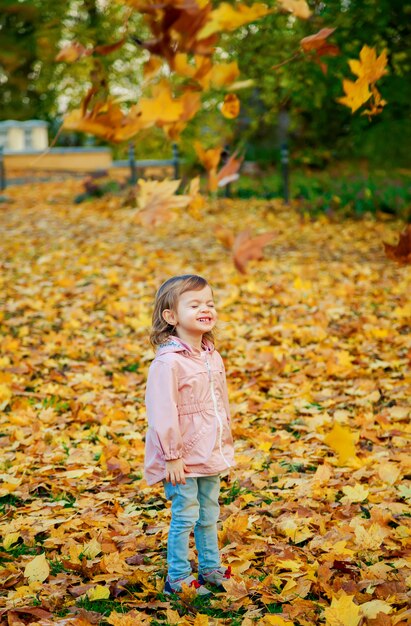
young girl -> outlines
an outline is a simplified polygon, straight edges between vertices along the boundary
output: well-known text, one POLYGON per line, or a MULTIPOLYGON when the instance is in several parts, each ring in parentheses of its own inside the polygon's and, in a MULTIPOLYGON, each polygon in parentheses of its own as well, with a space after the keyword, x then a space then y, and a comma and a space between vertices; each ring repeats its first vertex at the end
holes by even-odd
POLYGON ((166 496, 171 502, 171 518, 167 549, 168 573, 164 591, 168 594, 181 591, 183 584, 194 586, 198 594, 205 595, 210 593, 204 583, 211 583, 221 587, 221 582, 231 576, 231 570, 221 566, 217 537, 217 524, 219 513, 220 474, 234 465, 234 452, 230 424, 229 406, 224 365, 221 357, 214 347, 212 330, 216 323, 217 317, 211 288, 205 279, 195 275, 181 275, 167 280, 157 292, 154 309, 151 343, 158 350, 149 370, 146 391, 146 403, 148 422, 145 455, 145 477, 149 485, 163 481, 166 496), (199 563, 199 580, 194 578, 188 556, 190 535, 193 528, 199 563))

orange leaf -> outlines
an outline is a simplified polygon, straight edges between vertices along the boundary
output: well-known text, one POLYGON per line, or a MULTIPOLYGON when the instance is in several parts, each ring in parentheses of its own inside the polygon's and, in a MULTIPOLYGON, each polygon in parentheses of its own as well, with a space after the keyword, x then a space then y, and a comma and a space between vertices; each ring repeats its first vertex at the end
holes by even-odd
POLYGON ((307 52, 313 50, 319 50, 323 48, 325 40, 335 31, 335 28, 323 28, 315 34, 308 36, 300 40, 300 44, 304 51, 307 52))
POLYGON ((74 42, 64 47, 55 58, 56 62, 61 62, 72 63, 85 56, 91 55, 93 51, 92 49, 88 49, 78 42, 74 42))
POLYGON ((258 235, 252 238, 249 230, 244 230, 236 236, 233 247, 233 256, 234 264, 238 271, 244 274, 246 273, 246 265, 251 260, 261 260, 263 257, 263 247, 269 243, 274 238, 275 234, 274 232, 269 232, 258 235))
POLYGON ((221 110, 223 116, 229 119, 234 119, 239 115, 240 109, 240 102, 238 98, 235 94, 226 94, 221 110))
POLYGON ((242 163, 244 157, 236 158, 237 154, 236 151, 233 155, 231 155, 225 164, 218 173, 217 178, 219 187, 222 187, 238 179, 239 175, 238 173, 242 163))
POLYGON ((205 150, 199 141, 195 141, 194 146, 196 153, 200 161, 207 171, 216 170, 218 166, 220 160, 222 148, 220 147, 205 150))
POLYGON ((411 264, 411 224, 408 224, 404 230, 400 235, 398 244, 395 246, 384 242, 385 253, 387 257, 403 265, 411 264))
POLYGON ((231 250, 233 246, 234 242, 234 235, 232 231, 226 228, 222 228, 221 226, 217 226, 214 231, 215 235, 217 239, 226 249, 231 250))
POLYGON ((67 130, 72 130, 94 134, 103 138, 109 141, 118 142, 126 141, 138 133, 142 129, 154 124, 148 122, 144 122, 136 111, 135 107, 132 107, 128 115, 123 114, 118 104, 112 101, 107 101, 106 103, 98 102, 89 112, 83 112, 83 108, 74 110, 65 116, 63 123, 63 128, 67 130))

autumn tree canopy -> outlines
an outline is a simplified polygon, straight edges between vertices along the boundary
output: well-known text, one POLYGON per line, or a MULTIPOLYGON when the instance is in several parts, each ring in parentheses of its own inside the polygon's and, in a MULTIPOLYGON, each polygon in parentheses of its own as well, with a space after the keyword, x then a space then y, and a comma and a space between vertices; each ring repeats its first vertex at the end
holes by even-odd
MULTIPOLYGON (((208 126, 211 134, 219 133, 237 145, 241 141, 261 155, 275 143, 277 115, 281 107, 288 106, 292 112, 291 127, 294 142, 308 147, 342 150, 360 143, 356 139, 360 132, 364 150, 369 150, 383 130, 388 128, 398 137, 396 153, 401 159, 402 146, 408 133, 409 84, 404 78, 409 64, 407 7, 403 3, 345 2, 343 7, 339 1, 281 3, 270 0, 264 4, 269 12, 253 20, 240 22, 228 12, 229 30, 223 18, 211 37, 219 40, 213 52, 213 63, 229 63, 238 67, 238 80, 245 83, 237 94, 241 102, 239 117, 233 122, 222 120, 219 107, 223 95, 221 77, 211 81, 200 77, 200 81, 209 83, 202 94, 203 107, 194 115, 192 102, 185 115, 192 117, 181 137, 183 142, 199 139, 199 129, 208 126), (336 100, 344 95, 343 80, 353 80, 347 60, 358 58, 364 44, 375 49, 378 57, 386 48, 388 56, 387 72, 382 83, 382 98, 393 103, 378 121, 352 114, 336 100), (322 28, 334 28, 327 55, 302 54, 300 40, 318 32, 322 28)), ((159 58, 149 41, 153 37, 143 2, 126 3, 68 2, 56 7, 43 2, 41 11, 34 1, 19 3, 9 2, 1 19, 9 40, 8 50, 0 55, 0 66, 5 87, 1 94, 5 105, 11 102, 13 78, 20 73, 19 89, 28 92, 12 110, 2 106, 2 117, 39 117, 48 119, 79 106, 87 91, 98 82, 101 92, 108 89, 115 98, 120 97, 124 109, 129 111, 142 94, 144 81, 148 74, 154 75, 159 58), (71 42, 76 46, 65 57, 67 61, 80 60, 68 64, 50 62, 71 42), (25 37, 28 25, 31 37, 25 37)), ((180 55, 172 69, 181 78, 172 80, 174 89, 183 81, 190 81, 192 90, 198 89, 199 69, 192 71, 180 55)), ((213 3, 226 9, 235 3, 213 3)), ((156 134, 149 130, 144 137, 156 134)), ((209 53, 200 49, 200 56, 209 53)), ((203 65, 200 71, 206 76, 203 65)))

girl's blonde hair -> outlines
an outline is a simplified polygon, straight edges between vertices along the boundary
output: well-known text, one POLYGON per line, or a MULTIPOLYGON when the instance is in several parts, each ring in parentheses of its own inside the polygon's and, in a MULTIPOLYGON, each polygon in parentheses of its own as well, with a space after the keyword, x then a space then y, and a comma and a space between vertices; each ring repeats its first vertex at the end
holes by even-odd
MULTIPOLYGON (((188 291, 198 291, 210 285, 205 279, 197 275, 180 275, 169 279, 161 285, 156 294, 152 319, 152 329, 150 335, 150 341, 154 348, 163 343, 171 335, 176 335, 175 328, 173 325, 167 323, 162 314, 165 309, 176 311, 177 307, 178 299, 182 294, 188 291)), ((203 337, 214 343, 214 336, 212 331, 204 333, 203 337)))

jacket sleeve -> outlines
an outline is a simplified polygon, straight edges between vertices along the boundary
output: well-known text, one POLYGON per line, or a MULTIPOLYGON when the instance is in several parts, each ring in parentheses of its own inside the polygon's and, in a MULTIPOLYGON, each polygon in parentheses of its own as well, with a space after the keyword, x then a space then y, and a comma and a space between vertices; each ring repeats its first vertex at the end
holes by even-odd
POLYGON ((229 402, 228 391, 226 376, 226 373, 224 363, 220 355, 223 370, 223 399, 227 417, 230 423, 231 419, 231 415, 229 402))
POLYGON ((154 361, 149 368, 145 397, 148 422, 148 426, 156 432, 159 444, 166 461, 182 458, 183 454, 182 447, 182 439, 179 424, 178 411, 177 407, 178 401, 178 383, 176 371, 171 364, 159 361, 154 361))

